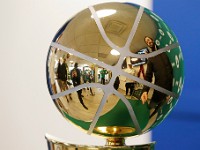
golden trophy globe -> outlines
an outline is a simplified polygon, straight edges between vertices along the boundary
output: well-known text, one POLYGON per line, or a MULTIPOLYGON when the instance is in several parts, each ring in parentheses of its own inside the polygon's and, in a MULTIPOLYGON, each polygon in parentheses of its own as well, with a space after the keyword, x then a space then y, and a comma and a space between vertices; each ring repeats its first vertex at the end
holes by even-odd
POLYGON ((153 150, 155 142, 149 143, 142 145, 125 145, 125 138, 133 136, 138 136, 151 130, 163 121, 175 106, 181 93, 184 79, 183 70, 183 56, 177 39, 175 35, 162 19, 148 9, 132 3, 126 3, 112 2, 99 4, 86 8, 64 23, 64 24, 58 31, 53 39, 48 52, 46 72, 47 72, 47 82, 50 95, 56 106, 64 118, 80 128, 88 134, 106 137, 107 141, 105 146, 87 146, 71 144, 59 141, 46 136, 49 150, 57 150, 56 146, 59 146, 58 150, 91 150, 95 149, 102 150, 122 149, 141 150, 153 150))

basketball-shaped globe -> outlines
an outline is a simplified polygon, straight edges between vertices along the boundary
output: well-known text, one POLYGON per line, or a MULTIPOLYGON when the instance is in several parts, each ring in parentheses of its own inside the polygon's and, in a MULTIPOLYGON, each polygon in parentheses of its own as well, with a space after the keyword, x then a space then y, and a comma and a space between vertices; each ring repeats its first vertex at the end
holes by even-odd
POLYGON ((110 3, 103 3, 86 8, 64 23, 64 24, 58 31, 53 39, 48 52, 47 61, 47 82, 50 94, 54 102, 58 109, 65 118, 75 125, 83 129, 89 134, 96 134, 108 137, 128 137, 142 134, 150 130, 162 122, 175 106, 181 93, 184 79, 183 70, 183 56, 176 36, 163 20, 151 11, 141 6, 130 3, 123 3, 114 2, 110 3))

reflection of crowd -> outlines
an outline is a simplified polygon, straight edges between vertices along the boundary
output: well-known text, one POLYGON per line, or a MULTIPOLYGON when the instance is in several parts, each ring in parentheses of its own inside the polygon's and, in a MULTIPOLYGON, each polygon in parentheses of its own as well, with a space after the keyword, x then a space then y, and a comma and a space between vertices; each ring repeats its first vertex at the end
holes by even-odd
MULTIPOLYGON (((173 71, 171 64, 168 57, 166 53, 162 53, 156 56, 152 57, 151 57, 141 63, 137 62, 137 58, 128 57, 127 56, 126 61, 130 60, 130 65, 127 61, 127 65, 123 65, 122 67, 124 71, 134 76, 136 76, 156 85, 161 87, 169 91, 172 91, 173 71), (134 64, 131 63, 131 61, 134 61, 134 64), (123 66, 128 66, 126 67, 123 66)), ((141 83, 138 83, 132 80, 125 77, 125 94, 127 98, 127 95, 133 96, 136 98, 141 99, 142 103, 143 104, 147 102, 148 102, 149 109, 153 111, 150 115, 150 117, 154 116, 158 111, 166 102, 170 97, 163 93, 156 90, 154 90, 149 87, 143 85, 139 87, 139 91, 136 87, 141 83)), ((144 54, 158 50, 158 46, 154 43, 153 39, 149 37, 145 37, 144 40, 145 42, 148 47, 141 50, 140 49, 141 54, 144 54)))
MULTIPOLYGON (((124 71, 132 75, 140 78, 144 78, 146 81, 154 83, 154 84, 170 91, 172 90, 172 80, 173 76, 172 67, 168 57, 167 57, 166 53, 162 53, 158 55, 150 58, 144 63, 132 66, 131 62, 124 65, 122 67, 124 71)), ((83 83, 91 83, 95 81, 99 83, 98 79, 101 79, 100 83, 104 85, 109 81, 112 76, 111 71, 105 69, 97 68, 93 69, 94 70, 86 69, 80 70, 78 67, 78 63, 74 63, 74 67, 70 72, 66 62, 68 57, 62 57, 58 62, 57 70, 56 72, 58 84, 60 88, 61 92, 69 89, 68 81, 72 81, 74 87, 78 86, 83 83), (95 73, 96 69, 98 69, 97 75, 95 73), (81 79, 83 82, 81 84, 81 79)), ((135 97, 135 99, 141 99, 143 104, 148 102, 149 108, 156 110, 150 115, 152 116, 157 113, 161 106, 165 103, 167 99, 167 95, 155 90, 151 92, 149 87, 143 85, 139 87, 140 92, 136 93, 138 89, 137 87, 139 83, 125 77, 121 76, 117 76, 113 85, 113 88, 126 95, 126 99, 129 95, 135 97), (134 95, 135 93, 139 95, 136 96, 134 95), (153 93, 151 97, 150 93, 153 93)), ((145 42, 148 47, 148 52, 157 51, 158 47, 151 38, 145 36, 145 42)), ((88 109, 84 103, 84 99, 82 93, 82 89, 77 91, 77 95, 80 102, 85 109, 88 109)), ((90 93, 93 97, 94 93, 91 87, 89 87, 90 93)), ((72 98, 71 94, 66 96, 67 101, 72 98)), ((52 87, 55 87, 55 82, 52 78, 52 87)), ((131 59, 127 57, 124 61, 128 61, 131 59)), ((54 93, 56 91, 56 87, 51 89, 55 89, 54 93)), ((56 55, 56 52, 52 54, 56 55)), ((146 53, 141 53, 144 54, 146 53)))
MULTIPOLYGON (((69 89, 69 86, 71 86, 75 87, 82 84, 83 82, 86 83, 92 83, 93 79, 93 75, 91 69, 90 71, 86 70, 82 70, 78 68, 78 63, 76 63, 74 64, 74 68, 69 71, 68 64, 67 66, 66 58, 64 57, 60 57, 58 61, 57 69, 56 70, 56 74, 59 87, 61 92, 65 91, 69 89), (71 83, 70 84, 70 79, 73 82, 71 83)), ((85 109, 89 109, 88 108, 84 103, 83 97, 84 97, 82 93, 82 89, 81 89, 77 91, 77 95, 80 102, 85 109)), ((91 87, 88 88, 88 89, 93 97, 94 96, 94 92, 93 92, 91 87)), ((72 101, 72 94, 69 94, 69 97, 72 101)), ((69 103, 68 95, 65 96, 65 97, 69 103)))
MULTIPOLYGON (((54 55, 53 60, 51 60, 50 65, 53 66, 50 72, 51 74, 51 85, 54 93, 61 92, 68 90, 70 86, 74 86, 73 87, 77 86, 81 84, 81 80, 82 74, 81 76, 81 71, 78 67, 78 63, 75 63, 74 67, 70 72, 67 64, 67 60, 70 56, 68 53, 65 58, 65 55, 64 55, 58 59, 58 61, 56 64, 56 57, 59 57, 60 53, 56 55, 56 50, 55 52, 53 48, 52 50, 52 55, 54 55), (56 86, 56 83, 57 83, 58 86, 56 86), (56 80, 57 82, 55 82, 56 80), (72 84, 71 82, 72 80, 72 84)), ((81 89, 77 91, 77 95, 80 102, 85 109, 88 109, 85 105, 83 101, 82 89, 81 89)), ((72 100, 72 95, 71 93, 69 94, 64 96, 63 98, 66 98, 67 102, 69 102, 69 99, 72 100)), ((90 79, 89 82, 91 82, 90 79)), ((62 52, 61 54, 63 54, 62 52)))

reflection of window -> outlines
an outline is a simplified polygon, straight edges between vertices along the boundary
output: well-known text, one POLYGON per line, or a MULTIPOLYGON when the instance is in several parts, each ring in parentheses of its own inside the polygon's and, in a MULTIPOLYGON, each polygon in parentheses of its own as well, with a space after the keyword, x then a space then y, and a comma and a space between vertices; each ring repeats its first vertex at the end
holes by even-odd
MULTIPOLYGON (((147 58, 137 58, 131 57, 130 59, 130 63, 131 61, 132 66, 136 66, 144 64, 147 62, 147 58)), ((137 52, 137 54, 147 54, 148 52, 149 51, 145 48, 146 49, 142 49, 137 52)))

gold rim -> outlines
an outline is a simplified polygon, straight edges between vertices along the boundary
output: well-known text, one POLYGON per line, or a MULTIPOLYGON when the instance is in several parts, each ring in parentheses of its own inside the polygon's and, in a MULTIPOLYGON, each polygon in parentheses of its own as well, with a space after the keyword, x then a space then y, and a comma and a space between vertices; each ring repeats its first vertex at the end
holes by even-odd
POLYGON ((116 135, 127 134, 135 132, 135 128, 129 127, 115 126, 106 126, 104 127, 96 127, 94 130, 99 133, 106 134, 116 135))

